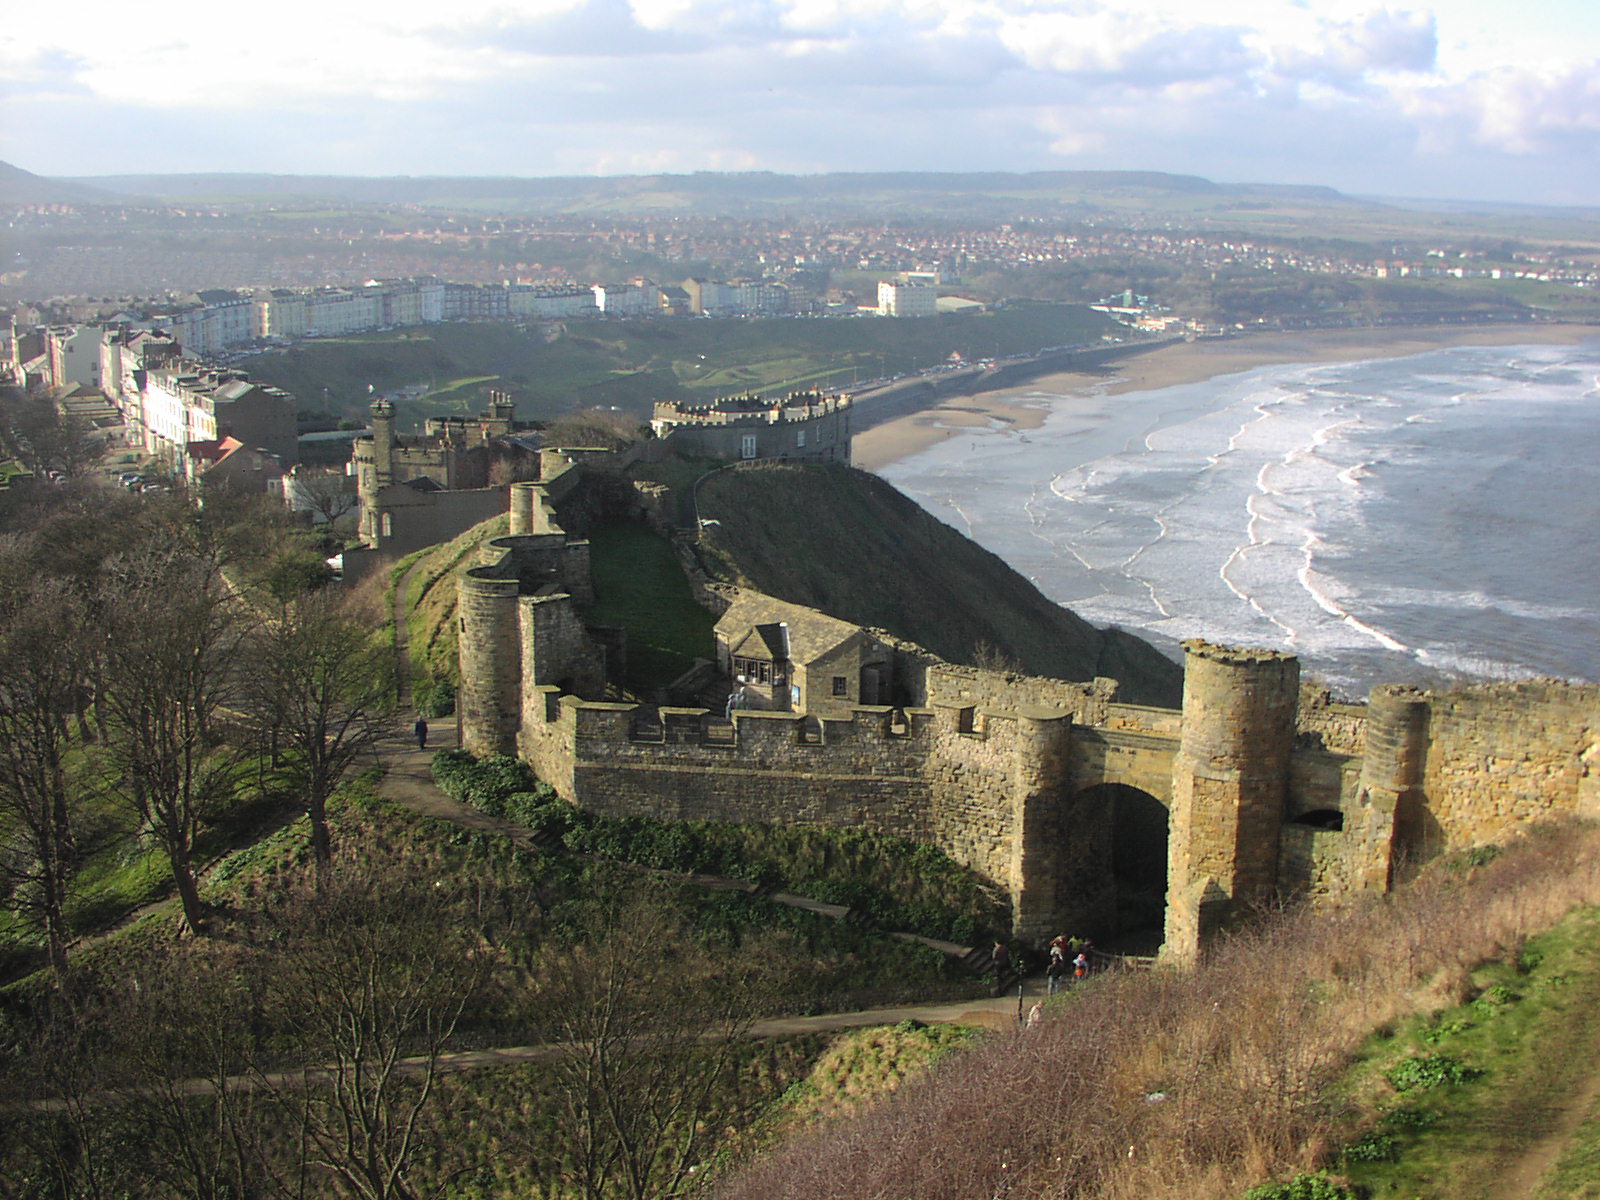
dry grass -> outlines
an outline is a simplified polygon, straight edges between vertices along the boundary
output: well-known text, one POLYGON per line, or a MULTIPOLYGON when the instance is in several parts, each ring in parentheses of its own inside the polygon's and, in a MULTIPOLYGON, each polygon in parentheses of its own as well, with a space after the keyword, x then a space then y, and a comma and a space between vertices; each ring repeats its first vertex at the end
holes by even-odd
POLYGON ((1437 865, 1401 892, 1331 913, 1286 913, 1218 946, 1201 969, 1102 978, 1058 1005, 1043 1024, 950 1059, 861 1115, 797 1136, 729 1181, 720 1194, 742 1200, 970 1200, 1078 1197, 1104 1200, 1233 1200, 1251 1183, 1312 1168, 1360 1117, 1348 1100, 1333 1102, 1330 1086, 1373 1030, 1412 1015, 1460 1002, 1474 965, 1518 954, 1526 937, 1551 926, 1576 906, 1600 901, 1600 831, 1570 827, 1536 831, 1491 863, 1463 871, 1437 865))

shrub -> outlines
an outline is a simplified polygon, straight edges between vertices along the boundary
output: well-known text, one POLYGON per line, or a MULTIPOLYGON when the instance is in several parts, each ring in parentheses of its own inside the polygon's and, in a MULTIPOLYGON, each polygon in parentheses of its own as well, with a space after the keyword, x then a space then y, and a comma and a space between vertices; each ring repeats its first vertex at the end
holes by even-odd
POLYGON ((1476 1023, 1467 1017, 1461 1016, 1440 1022, 1432 1028, 1422 1032, 1422 1039, 1430 1045, 1455 1036, 1476 1027, 1476 1023))
POLYGON ((1343 1154, 1345 1161, 1367 1163, 1392 1161, 1398 1157, 1399 1150, 1398 1141, 1393 1134, 1380 1131, 1371 1131, 1344 1149, 1343 1154))
POLYGON ((1420 1131, 1431 1127, 1437 1123, 1437 1115, 1424 1109, 1408 1105, 1397 1107, 1388 1111, 1379 1123, 1382 1129, 1409 1131, 1420 1131))
POLYGON ((1493 985, 1482 992, 1471 1004, 1473 1011, 1483 1016, 1492 1016, 1521 999, 1521 995, 1504 985, 1493 985))
POLYGON ((1281 1182, 1259 1185, 1248 1190, 1244 1195, 1244 1200, 1356 1200, 1356 1193, 1320 1172, 1313 1174, 1300 1174, 1289 1180, 1281 1182))
POLYGON ((1395 1090, 1401 1092, 1424 1090, 1469 1082, 1482 1076, 1485 1072, 1448 1055, 1426 1055, 1403 1060, 1388 1072, 1386 1077, 1395 1090))
POLYGON ((415 680, 412 689, 413 706, 420 716, 430 719, 440 718, 454 714, 456 685, 448 679, 428 676, 415 680))

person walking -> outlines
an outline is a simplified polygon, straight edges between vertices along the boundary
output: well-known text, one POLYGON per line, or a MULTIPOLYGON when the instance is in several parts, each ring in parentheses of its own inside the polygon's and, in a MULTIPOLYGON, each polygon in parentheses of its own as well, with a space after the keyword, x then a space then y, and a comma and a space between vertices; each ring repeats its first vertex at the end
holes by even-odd
POLYGON ((1058 955, 1052 952, 1046 972, 1047 986, 1047 995, 1053 996, 1063 985, 1068 972, 1068 966, 1064 955, 1058 955))
POLYGON ((426 746, 428 731, 428 726, 425 719, 419 716, 414 726, 414 732, 419 750, 425 750, 426 746))

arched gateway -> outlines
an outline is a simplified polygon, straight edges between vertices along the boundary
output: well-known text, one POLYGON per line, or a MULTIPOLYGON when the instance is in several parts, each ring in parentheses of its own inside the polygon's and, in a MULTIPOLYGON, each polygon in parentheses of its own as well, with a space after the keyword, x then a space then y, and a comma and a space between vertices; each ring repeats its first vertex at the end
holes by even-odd
POLYGON ((1099 938, 1155 918, 1165 890, 1164 955, 1188 959, 1211 932, 1284 895, 1324 900, 1389 886, 1397 847, 1423 855, 1504 836, 1527 819, 1562 811, 1600 812, 1600 688, 1553 683, 1498 685, 1438 694, 1378 688, 1369 705, 1343 705, 1301 689, 1297 659, 1283 654, 1188 642, 1182 711, 1117 704, 1114 680, 1071 683, 956 666, 877 630, 864 630, 767 596, 731 589, 717 638, 744 646, 751 630, 726 628, 748 610, 754 631, 777 629, 786 658, 806 673, 784 709, 736 710, 725 723, 700 707, 661 707, 645 722, 638 704, 601 703, 608 660, 582 618, 589 585, 587 549, 541 519, 542 532, 497 539, 460 581, 461 743, 473 752, 516 753, 573 804, 608 814, 827 824, 875 829, 935 845, 1007 890, 1017 937, 1042 943, 1065 928, 1099 938), (873 691, 907 702, 896 708, 864 702, 873 691))

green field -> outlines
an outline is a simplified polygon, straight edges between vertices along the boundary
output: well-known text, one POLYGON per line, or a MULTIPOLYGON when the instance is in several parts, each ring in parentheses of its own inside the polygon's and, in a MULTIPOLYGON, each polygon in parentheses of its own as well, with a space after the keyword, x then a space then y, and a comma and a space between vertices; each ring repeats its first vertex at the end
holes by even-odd
POLYGON ((381 393, 420 387, 420 398, 399 403, 402 424, 415 424, 428 414, 479 411, 491 387, 511 391, 523 419, 547 419, 581 407, 611 407, 644 418, 656 400, 730 394, 750 390, 848 386, 853 381, 912 372, 947 360, 955 352, 968 360, 1030 352, 1044 347, 1093 341, 1121 327, 1078 305, 1026 303, 996 311, 903 321, 861 318, 730 320, 587 321, 560 326, 551 340, 539 326, 456 324, 431 326, 423 337, 404 330, 309 342, 254 357, 247 364, 252 376, 299 396, 304 407, 325 407, 341 416, 364 418, 369 385, 381 393))
POLYGON ((713 615, 695 603, 671 545, 639 523, 611 522, 597 527, 591 535, 591 558, 598 602, 588 615, 596 623, 623 626, 628 630, 626 683, 637 694, 646 694, 669 683, 691 667, 697 658, 714 658, 713 615))

